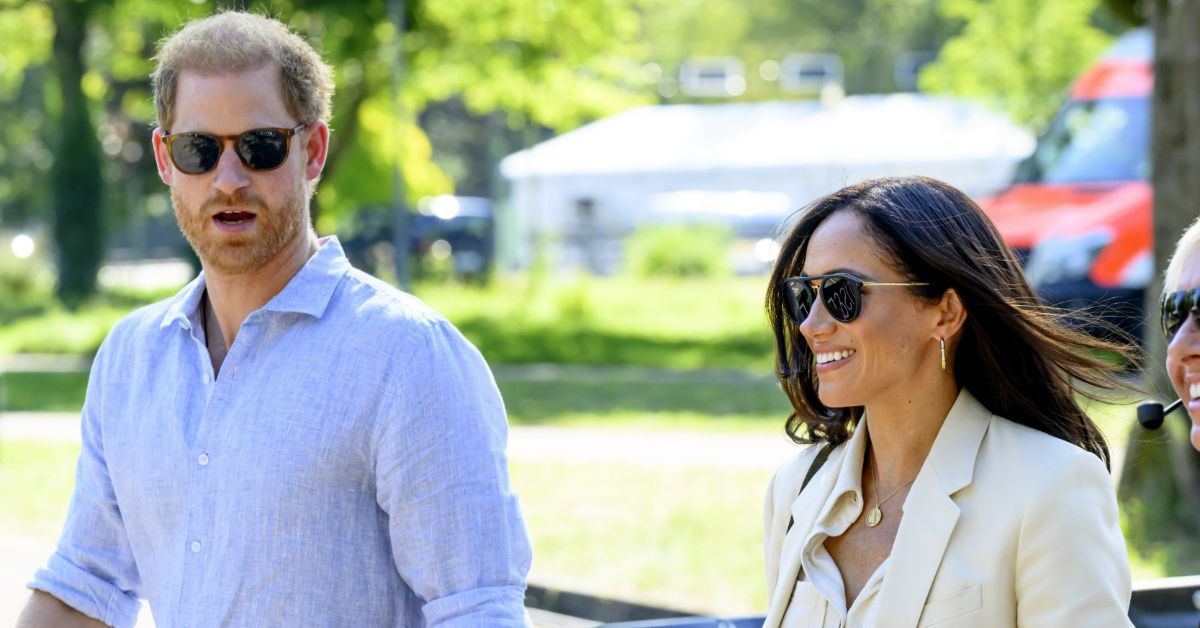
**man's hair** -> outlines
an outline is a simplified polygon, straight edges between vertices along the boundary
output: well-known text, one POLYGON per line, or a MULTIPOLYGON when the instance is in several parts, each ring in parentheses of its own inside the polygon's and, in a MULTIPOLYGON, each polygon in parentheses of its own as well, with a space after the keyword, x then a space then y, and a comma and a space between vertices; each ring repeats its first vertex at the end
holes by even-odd
POLYGON ((284 103, 288 111, 301 124, 319 120, 328 121, 331 115, 331 100, 334 89, 331 68, 309 44, 278 20, 246 12, 228 11, 187 23, 177 32, 160 42, 156 58, 157 66, 151 78, 158 126, 168 131, 174 122, 176 90, 180 74, 185 70, 207 75, 252 71, 274 61, 279 67, 284 103))
POLYGON ((1198 218, 1184 231, 1175 248, 1165 272, 1163 288, 1164 292, 1177 291, 1180 278, 1183 272, 1184 265, 1193 254, 1200 250, 1200 218, 1198 218))

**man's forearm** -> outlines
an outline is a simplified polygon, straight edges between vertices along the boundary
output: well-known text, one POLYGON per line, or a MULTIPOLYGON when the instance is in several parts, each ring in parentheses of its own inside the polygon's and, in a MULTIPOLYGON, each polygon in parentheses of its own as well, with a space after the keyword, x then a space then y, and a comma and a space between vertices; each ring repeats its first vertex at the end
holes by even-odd
POLYGON ((55 597, 44 592, 35 590, 30 598, 17 622, 17 628, 47 628, 52 627, 77 628, 101 628, 107 625, 83 614, 65 604, 55 597))

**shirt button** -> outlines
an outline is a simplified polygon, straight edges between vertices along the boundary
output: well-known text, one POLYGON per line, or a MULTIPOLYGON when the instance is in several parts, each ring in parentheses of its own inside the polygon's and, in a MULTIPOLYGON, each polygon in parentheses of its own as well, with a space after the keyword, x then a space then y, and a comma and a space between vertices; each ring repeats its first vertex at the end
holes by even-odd
POLYGON ((190 548, 193 553, 199 553, 202 547, 201 543, 197 540, 196 540, 191 543, 190 548))
POLYGON ((208 465, 209 460, 209 456, 205 453, 199 454, 198 461, 199 465, 204 466, 208 465))

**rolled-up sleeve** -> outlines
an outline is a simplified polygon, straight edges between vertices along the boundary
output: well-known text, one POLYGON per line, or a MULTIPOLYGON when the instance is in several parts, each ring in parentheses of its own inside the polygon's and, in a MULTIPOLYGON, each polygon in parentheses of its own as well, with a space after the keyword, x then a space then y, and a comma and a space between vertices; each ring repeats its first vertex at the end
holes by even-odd
POLYGON ((102 422, 100 414, 105 349, 103 346, 92 366, 81 422, 82 438, 76 473, 76 481, 66 520, 55 552, 28 584, 29 588, 46 592, 82 613, 110 625, 120 627, 134 625, 140 608, 139 593, 139 575, 109 476, 104 451, 102 422))
POLYGON ((375 445, 378 502, 388 516, 394 563, 401 577, 424 602, 423 613, 427 626, 526 626, 524 605, 525 581, 531 561, 531 551, 515 493, 509 485, 505 448, 507 428, 503 404, 490 372, 479 353, 448 322, 429 322, 424 343, 418 343, 413 358, 398 378, 394 408, 382 418, 375 445))

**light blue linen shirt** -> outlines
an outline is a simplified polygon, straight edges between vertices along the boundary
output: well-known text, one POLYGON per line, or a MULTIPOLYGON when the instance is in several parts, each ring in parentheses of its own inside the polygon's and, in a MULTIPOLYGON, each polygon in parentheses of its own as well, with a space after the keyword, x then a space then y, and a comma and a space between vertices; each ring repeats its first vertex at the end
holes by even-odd
POLYGON ((453 326, 416 299, 350 267, 336 238, 329 239, 277 296, 247 317, 215 379, 198 314, 204 283, 203 274, 171 299, 139 309, 114 327, 93 362, 82 420, 82 444, 74 493, 57 550, 29 584, 110 625, 133 626, 143 598, 148 600, 158 626, 524 626, 523 592, 532 555, 516 498, 509 486, 505 453, 507 427, 501 398, 483 358, 453 326))

